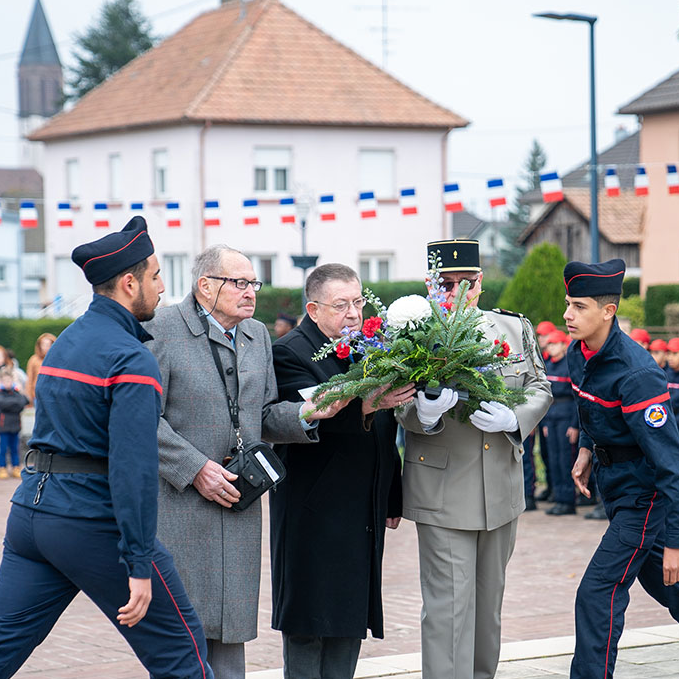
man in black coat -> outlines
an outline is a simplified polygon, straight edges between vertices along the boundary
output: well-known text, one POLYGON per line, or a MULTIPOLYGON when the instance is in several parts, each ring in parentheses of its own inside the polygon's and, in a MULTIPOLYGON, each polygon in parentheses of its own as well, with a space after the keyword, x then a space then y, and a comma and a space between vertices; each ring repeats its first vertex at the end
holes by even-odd
MULTIPOLYGON (((276 447, 287 468, 287 477, 270 496, 273 599, 272 627, 283 632, 284 677, 289 678, 350 679, 354 673, 362 640, 370 627, 373 637, 382 638, 381 566, 386 526, 396 529, 401 515, 401 465, 395 444, 396 424, 390 408, 411 401, 414 389, 411 385, 387 394, 375 410, 372 399, 351 401, 337 416, 318 424, 319 443, 314 446, 291 444, 276 447)), ((306 282, 307 314, 299 326, 272 345, 280 400, 303 400, 297 390, 315 386, 348 369, 351 357, 340 359, 335 353, 316 363, 310 359, 327 341, 340 337, 342 329, 361 330, 364 299, 358 274, 342 264, 327 264, 314 269, 306 282)))

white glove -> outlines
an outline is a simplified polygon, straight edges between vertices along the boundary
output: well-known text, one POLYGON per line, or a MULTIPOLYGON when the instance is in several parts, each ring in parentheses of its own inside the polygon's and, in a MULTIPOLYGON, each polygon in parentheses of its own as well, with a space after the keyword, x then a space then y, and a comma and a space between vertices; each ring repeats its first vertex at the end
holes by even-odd
POLYGON ((449 410, 454 407, 458 400, 458 392, 449 388, 444 388, 438 398, 434 400, 428 399, 423 392, 417 392, 416 409, 418 418, 424 429, 430 428, 437 424, 442 415, 449 410))
POLYGON ((495 401, 489 402, 480 402, 481 408, 472 413, 469 418, 471 423, 478 429, 489 433, 502 432, 512 432, 518 429, 518 421, 513 411, 505 405, 495 401))

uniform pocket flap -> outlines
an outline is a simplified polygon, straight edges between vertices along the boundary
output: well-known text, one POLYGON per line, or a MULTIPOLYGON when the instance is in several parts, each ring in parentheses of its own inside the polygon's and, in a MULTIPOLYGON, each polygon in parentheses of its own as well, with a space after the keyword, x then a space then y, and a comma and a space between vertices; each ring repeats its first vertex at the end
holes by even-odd
POLYGON ((621 528, 619 532, 619 539, 622 544, 637 549, 647 549, 651 547, 655 541, 656 536, 645 531, 628 528, 621 528))
POLYGON ((444 447, 428 445, 421 445, 416 448, 406 446, 405 457, 406 462, 424 465, 440 469, 444 469, 447 465, 448 461, 448 450, 444 447))

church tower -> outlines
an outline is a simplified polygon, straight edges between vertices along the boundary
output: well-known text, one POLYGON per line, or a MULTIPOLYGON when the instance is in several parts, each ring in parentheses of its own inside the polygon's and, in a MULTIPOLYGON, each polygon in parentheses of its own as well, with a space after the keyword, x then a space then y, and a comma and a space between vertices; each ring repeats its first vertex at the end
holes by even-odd
POLYGON ((20 150, 20 165, 24 167, 34 167, 40 171, 40 145, 29 142, 24 138, 61 109, 63 101, 63 80, 62 67, 42 5, 40 0, 35 0, 34 6, 18 67, 19 111, 19 130, 22 140, 20 150))

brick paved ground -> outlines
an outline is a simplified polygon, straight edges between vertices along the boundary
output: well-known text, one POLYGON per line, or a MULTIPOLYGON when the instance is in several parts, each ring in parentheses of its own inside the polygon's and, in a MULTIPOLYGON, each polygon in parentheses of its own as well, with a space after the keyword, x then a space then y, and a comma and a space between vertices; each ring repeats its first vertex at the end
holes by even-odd
MULTIPOLYGON (((541 510, 521 516, 516 550, 509 567, 503 619, 503 641, 536 639, 573 634, 573 602, 578 582, 590 556, 605 528, 605 522, 583 520, 584 509, 579 509, 579 516, 548 517, 541 510)), ((141 679, 148 676, 113 627, 86 598, 80 595, 71 605, 46 641, 35 652, 16 676, 49 679, 72 679, 98 676, 107 679, 141 679)), ((388 531, 384 568, 384 591, 386 636, 384 640, 369 640, 364 643, 361 658, 419 652, 419 623, 420 603, 416 535, 413 524, 404 521, 397 531, 388 531)), ((249 671, 282 666, 279 635, 269 628, 271 611, 269 581, 268 547, 265 543, 259 638, 247 645, 247 665, 249 671)), ((672 623, 669 615, 635 583, 626 623, 627 629, 672 623)), ((0 481, 0 536, 3 533, 11 495, 17 484, 14 480, 0 481)))

